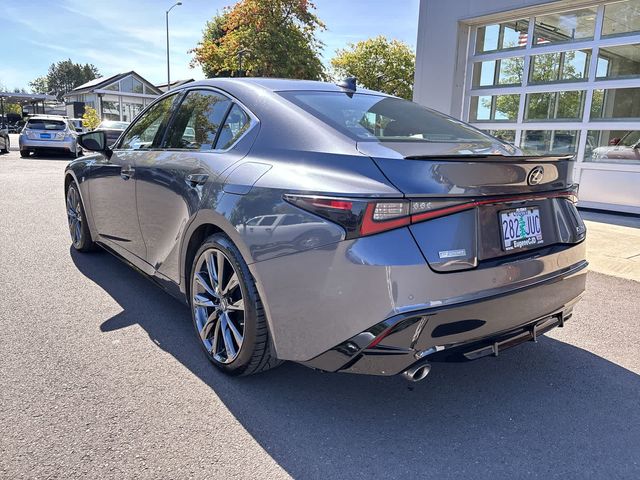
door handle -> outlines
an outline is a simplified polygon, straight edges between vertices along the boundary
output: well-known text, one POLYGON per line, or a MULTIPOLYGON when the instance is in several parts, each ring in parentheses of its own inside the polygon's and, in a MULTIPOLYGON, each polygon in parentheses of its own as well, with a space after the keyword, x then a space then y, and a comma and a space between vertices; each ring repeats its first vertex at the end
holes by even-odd
POLYGON ((208 174, 190 174, 186 176, 186 181, 190 186, 195 187, 199 185, 203 185, 208 180, 209 176, 208 174))
POLYGON ((134 168, 129 165, 128 165, 121 168, 120 176, 125 180, 127 180, 131 178, 135 172, 135 168, 134 168))

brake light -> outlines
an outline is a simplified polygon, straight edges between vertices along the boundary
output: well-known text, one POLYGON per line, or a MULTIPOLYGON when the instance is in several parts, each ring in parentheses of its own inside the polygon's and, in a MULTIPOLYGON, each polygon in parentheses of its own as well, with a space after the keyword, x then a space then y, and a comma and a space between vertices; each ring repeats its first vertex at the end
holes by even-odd
POLYGON ((538 194, 527 194, 505 197, 495 197, 478 200, 463 199, 457 200, 407 200, 403 199, 385 200, 351 199, 322 197, 288 194, 283 196, 286 201, 303 209, 316 214, 342 226, 346 231, 346 239, 370 235, 406 226, 415 223, 452 214, 484 205, 516 201, 539 200, 550 198, 563 197, 575 202, 576 198, 575 191, 568 191, 538 194))

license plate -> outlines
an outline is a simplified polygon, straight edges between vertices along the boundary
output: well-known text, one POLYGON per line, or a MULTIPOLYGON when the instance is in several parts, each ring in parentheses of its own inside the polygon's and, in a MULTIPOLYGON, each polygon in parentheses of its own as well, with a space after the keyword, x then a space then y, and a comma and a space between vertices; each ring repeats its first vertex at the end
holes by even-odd
POLYGON ((501 231, 503 247, 505 251, 523 248, 529 248, 543 243, 539 208, 535 207, 523 207, 517 209, 501 211, 500 216, 501 231))
POLYGON ((40 136, 40 138, 45 139, 49 139, 51 138, 51 134, 47 133, 41 133, 40 136))

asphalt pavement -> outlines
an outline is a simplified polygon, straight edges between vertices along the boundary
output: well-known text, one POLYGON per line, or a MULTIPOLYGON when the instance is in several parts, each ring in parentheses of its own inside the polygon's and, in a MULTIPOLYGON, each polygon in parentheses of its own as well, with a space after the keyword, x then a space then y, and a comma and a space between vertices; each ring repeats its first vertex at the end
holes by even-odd
POLYGON ((465 364, 435 364, 430 375, 411 390, 403 379, 319 373, 291 363, 252 378, 228 378, 211 367, 197 345, 188 309, 106 252, 79 255, 71 250, 65 215, 62 172, 68 159, 19 159, 16 151, 0 156, 0 478, 179 478, 290 478, 456 478, 625 478, 640 479, 640 340, 639 315, 640 283, 590 272, 587 293, 564 328, 496 357, 465 364))

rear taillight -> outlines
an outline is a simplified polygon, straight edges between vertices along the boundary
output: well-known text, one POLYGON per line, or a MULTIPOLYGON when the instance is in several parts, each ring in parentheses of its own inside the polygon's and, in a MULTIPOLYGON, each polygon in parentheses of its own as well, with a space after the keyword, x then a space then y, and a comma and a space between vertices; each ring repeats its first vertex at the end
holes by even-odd
POLYGON ((370 235, 471 209, 483 205, 562 197, 575 201, 575 191, 565 191, 540 194, 533 194, 503 197, 495 197, 477 200, 473 199, 445 200, 432 199, 424 200, 420 199, 410 200, 401 199, 383 200, 353 199, 287 194, 283 196, 286 201, 303 209, 316 214, 342 226, 346 231, 346 239, 370 235))

